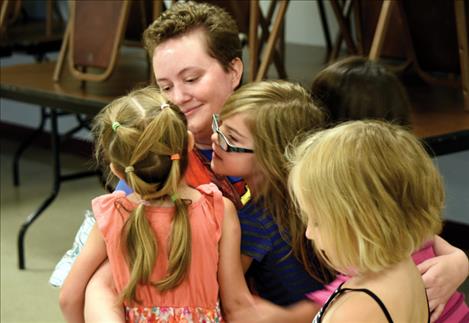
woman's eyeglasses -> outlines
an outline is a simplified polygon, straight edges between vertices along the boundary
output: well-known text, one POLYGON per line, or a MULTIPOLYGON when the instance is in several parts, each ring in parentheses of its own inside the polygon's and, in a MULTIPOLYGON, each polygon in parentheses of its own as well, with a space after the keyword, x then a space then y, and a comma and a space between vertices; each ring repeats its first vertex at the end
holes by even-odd
POLYGON ((249 153, 254 153, 254 150, 246 148, 238 147, 231 145, 225 136, 221 131, 219 128, 219 117, 217 114, 213 114, 212 121, 212 128, 213 132, 217 133, 218 140, 218 144, 224 151, 228 152, 249 153))

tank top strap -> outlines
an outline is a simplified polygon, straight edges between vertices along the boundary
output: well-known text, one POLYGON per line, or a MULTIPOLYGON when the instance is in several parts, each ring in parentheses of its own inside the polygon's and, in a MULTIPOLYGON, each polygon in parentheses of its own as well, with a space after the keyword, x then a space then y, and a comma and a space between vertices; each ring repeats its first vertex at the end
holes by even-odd
POLYGON ((350 288, 341 288, 339 291, 340 294, 347 292, 361 292, 365 293, 371 297, 379 306, 388 320, 388 322, 393 323, 393 321, 389 312, 384 304, 378 296, 371 291, 367 289, 361 288, 354 289, 350 288))
MULTIPOLYGON (((343 282, 335 291, 326 302, 321 309, 317 316, 313 321, 314 323, 321 322, 323 316, 326 310, 336 298, 343 294, 347 292, 363 292, 370 296, 380 307, 386 317, 389 323, 393 323, 392 317, 384 304, 378 296, 371 291, 367 289, 363 289, 359 288, 355 289, 349 288, 342 288, 342 285, 346 282, 343 282)), ((425 291, 428 311, 428 318, 427 322, 430 323, 430 310, 428 297, 425 291)))

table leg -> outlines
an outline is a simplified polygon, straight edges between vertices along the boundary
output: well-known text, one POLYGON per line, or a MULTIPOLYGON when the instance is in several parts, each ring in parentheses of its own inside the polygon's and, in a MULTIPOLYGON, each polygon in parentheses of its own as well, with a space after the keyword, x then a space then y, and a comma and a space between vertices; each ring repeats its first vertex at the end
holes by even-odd
POLYGON ((39 126, 34 130, 32 134, 23 141, 15 152, 13 160, 13 180, 14 186, 19 186, 20 182, 19 177, 19 161, 26 148, 29 147, 32 142, 44 129, 45 121, 47 117, 46 107, 41 107, 41 117, 39 126))
POLYGON ((24 237, 28 228, 42 213, 50 204, 56 197, 59 191, 60 187, 60 182, 61 176, 60 167, 59 144, 60 146, 59 137, 57 123, 57 111, 54 109, 50 109, 51 131, 51 144, 53 159, 52 163, 53 169, 53 176, 54 178, 52 191, 50 195, 40 206, 36 211, 28 216, 25 221, 22 225, 19 232, 18 237, 18 247, 19 269, 25 269, 24 242, 24 237))
MULTIPOLYGON (((102 182, 102 176, 100 171, 94 170, 62 175, 61 173, 60 152, 60 147, 61 143, 58 131, 58 117, 64 114, 54 109, 50 109, 49 113, 47 112, 47 108, 44 108, 44 116, 50 118, 51 126, 51 143, 52 155, 53 185, 51 194, 43 202, 36 211, 28 216, 20 229, 18 236, 18 249, 19 269, 25 269, 24 240, 26 232, 29 227, 56 198, 59 191, 61 182, 85 177, 98 175, 98 176, 102 182)), ((80 128, 86 127, 86 122, 83 120, 79 120, 80 124, 80 128)), ((75 132, 75 128, 71 133, 75 132)))

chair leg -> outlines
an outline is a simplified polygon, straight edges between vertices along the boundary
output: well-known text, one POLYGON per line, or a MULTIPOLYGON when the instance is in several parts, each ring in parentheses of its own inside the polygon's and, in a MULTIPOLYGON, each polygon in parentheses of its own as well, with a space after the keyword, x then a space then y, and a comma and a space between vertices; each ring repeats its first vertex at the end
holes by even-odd
POLYGON ((381 53, 382 48, 384 41, 385 36, 387 31, 390 19, 393 6, 393 1, 389 0, 384 0, 380 13, 377 25, 373 39, 369 55, 370 59, 374 60, 378 59, 381 53))
POLYGON ((325 39, 326 43, 326 49, 327 49, 325 62, 329 61, 330 53, 331 55, 332 45, 331 38, 326 14, 325 13, 324 5, 323 0, 318 0, 317 2, 320 15, 320 19, 325 39))
POLYGON ((279 35, 280 29, 283 22, 284 18, 289 2, 290 1, 286 0, 281 2, 278 11, 271 33, 270 33, 266 48, 264 49, 264 53, 262 58, 261 65, 257 72, 256 81, 260 81, 264 78, 267 73, 267 70, 273 55, 274 51, 274 47, 279 35))
POLYGON ((469 52, 468 35, 469 31, 467 27, 467 23, 466 10, 465 5, 468 5, 463 1, 454 0, 455 9, 455 13, 457 29, 458 43, 461 77, 462 86, 464 103, 464 109, 469 112, 469 52))

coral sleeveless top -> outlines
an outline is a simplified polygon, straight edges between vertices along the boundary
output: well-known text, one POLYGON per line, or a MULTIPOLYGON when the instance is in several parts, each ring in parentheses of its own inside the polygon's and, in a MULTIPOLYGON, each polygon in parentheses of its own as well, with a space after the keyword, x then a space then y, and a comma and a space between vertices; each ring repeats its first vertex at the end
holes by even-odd
MULTIPOLYGON (((218 245, 221 236, 224 211, 222 194, 214 184, 202 185, 197 188, 202 194, 201 198, 188 206, 188 214, 191 226, 192 240, 192 254, 190 266, 186 277, 182 283, 174 289, 161 293, 154 287, 150 285, 141 285, 137 287, 137 297, 142 304, 126 304, 126 320, 133 322, 210 322, 222 320, 218 303, 219 288, 217 279, 218 263, 219 256, 218 245)), ((121 231, 131 211, 138 205, 126 198, 123 191, 117 191, 112 194, 103 195, 93 200, 92 205, 98 226, 104 238, 115 285, 118 293, 122 292, 129 280, 129 272, 124 255, 121 251, 121 231)), ((167 256, 169 251, 168 238, 171 231, 172 220, 175 208, 151 206, 145 206, 145 214, 154 232, 158 247, 158 256, 151 277, 151 281, 158 281, 166 275, 168 264, 167 256)))

